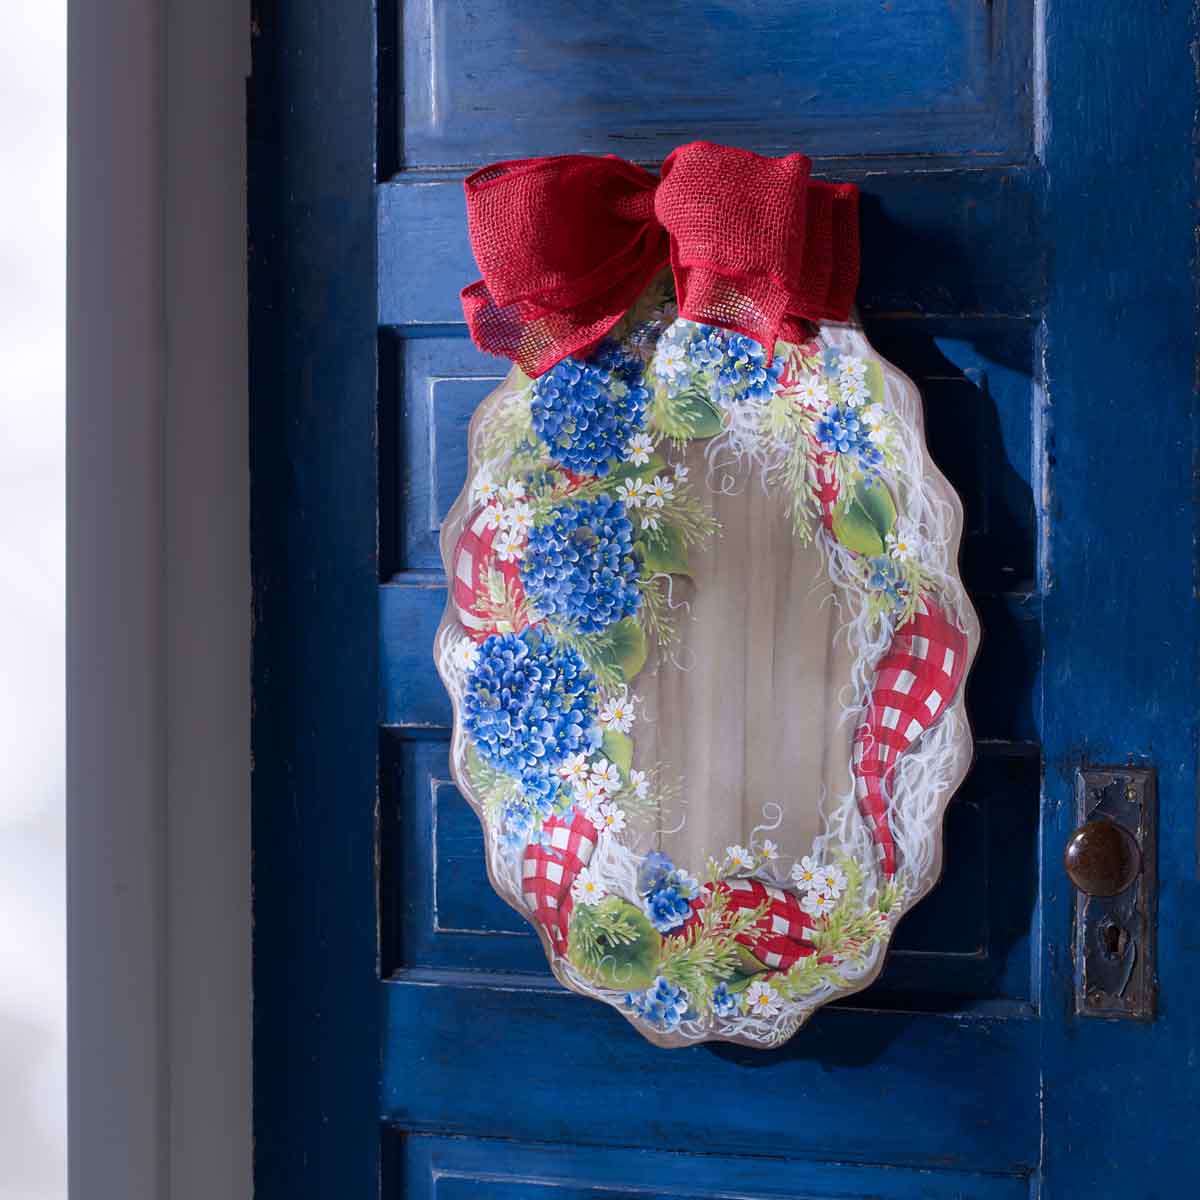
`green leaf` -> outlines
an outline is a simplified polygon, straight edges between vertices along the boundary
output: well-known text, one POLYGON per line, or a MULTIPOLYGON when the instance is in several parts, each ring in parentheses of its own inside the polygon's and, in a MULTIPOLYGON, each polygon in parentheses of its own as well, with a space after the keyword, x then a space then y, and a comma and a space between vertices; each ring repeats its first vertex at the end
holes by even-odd
POLYGON ((657 529, 644 532, 639 540, 643 555, 643 563, 650 573, 662 572, 681 575, 691 575, 687 549, 682 535, 675 525, 663 524, 657 529))
POLYGON ((628 684, 644 666, 647 656, 647 647, 644 633, 636 620, 628 617, 609 627, 597 641, 597 656, 602 663, 616 669, 628 684))
POLYGON ((708 438, 719 434, 724 426, 720 410, 705 397, 694 393, 685 393, 676 409, 677 415, 689 426, 691 438, 708 438))
POLYGON ((631 768, 633 751, 633 742, 629 735, 620 732, 614 729, 607 729, 603 735, 601 749, 606 758, 617 765, 627 775, 631 768))
POLYGON ((603 985, 624 990, 639 990, 650 986, 656 975, 662 940, 645 915, 633 905, 618 897, 608 897, 595 907, 577 902, 573 908, 568 931, 570 944, 569 957, 578 969, 603 985))
POLYGON ((883 373, 878 360, 868 358, 866 380, 872 401, 876 403, 882 403, 885 395, 885 385, 883 373))
MULTIPOLYGON (((735 943, 738 960, 737 975, 745 978, 745 982, 739 985, 739 991, 741 986, 746 986, 752 980, 753 976, 767 970, 767 966, 752 954, 750 949, 740 943, 735 943)), ((734 986, 731 982, 730 987, 732 991, 734 986)))
POLYGON ((854 552, 872 557, 885 553, 886 537, 894 527, 897 515, 895 505, 886 487, 881 483, 862 480, 855 487, 848 500, 835 510, 832 523, 834 536, 843 545, 854 552))
POLYGON ((672 397, 660 392, 656 397, 652 411, 652 423, 666 436, 676 441, 713 437, 722 431, 723 423, 720 411, 699 391, 691 390, 672 397))

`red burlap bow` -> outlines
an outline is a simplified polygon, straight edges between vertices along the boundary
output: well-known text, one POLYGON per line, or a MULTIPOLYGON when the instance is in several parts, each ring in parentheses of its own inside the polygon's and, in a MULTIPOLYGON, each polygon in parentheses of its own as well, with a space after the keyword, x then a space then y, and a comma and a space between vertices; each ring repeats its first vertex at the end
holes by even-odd
POLYGON ((473 340, 483 351, 510 358, 535 378, 568 355, 587 353, 617 322, 668 260, 674 275, 680 316, 754 337, 772 355, 776 339, 802 340, 802 319, 845 321, 858 283, 858 187, 810 180, 811 161, 799 153, 776 159, 701 141, 674 149, 663 164, 660 178, 620 158, 573 155, 499 162, 474 173, 465 182, 470 240, 483 278, 462 291, 463 307, 473 340))

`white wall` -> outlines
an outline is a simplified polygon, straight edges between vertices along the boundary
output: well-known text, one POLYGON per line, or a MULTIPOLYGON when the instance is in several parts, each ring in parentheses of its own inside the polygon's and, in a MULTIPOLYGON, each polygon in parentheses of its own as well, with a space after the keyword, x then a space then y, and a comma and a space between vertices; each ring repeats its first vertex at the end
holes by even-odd
POLYGON ((250 1195, 249 948, 249 670, 248 457, 246 439, 244 76, 248 68, 249 9, 244 0, 69 0, 68 580, 68 823, 70 1110, 71 1200, 214 1197, 233 1200, 250 1195))
POLYGON ((8 0, 0 6, 0 225, 0 1200, 38 1200, 66 1195, 66 1050, 64 840, 64 419, 63 412, 66 0, 8 0))

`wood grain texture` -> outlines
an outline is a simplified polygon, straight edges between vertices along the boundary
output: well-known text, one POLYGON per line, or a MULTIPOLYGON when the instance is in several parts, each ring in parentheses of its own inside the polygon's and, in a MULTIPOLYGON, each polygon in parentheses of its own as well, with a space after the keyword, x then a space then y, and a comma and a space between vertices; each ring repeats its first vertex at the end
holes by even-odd
POLYGON ((1030 145, 1032 0, 910 0, 902 5, 850 0, 833 5, 797 0, 764 5, 753 0, 723 0, 699 11, 687 0, 584 2, 566 11, 554 0, 526 0, 517 8, 508 0, 412 0, 399 6, 398 81, 385 93, 396 107, 396 160, 406 166, 450 166, 538 154, 589 152, 657 160, 677 145, 704 136, 764 153, 785 154, 801 144, 810 155, 905 154, 1024 156, 1030 145))
POLYGON ((532 1196, 553 1200, 608 1200, 614 1198, 713 1200, 872 1200, 885 1196, 895 1200, 1027 1200, 1030 1184, 1021 1176, 982 1176, 947 1170, 909 1170, 852 1164, 784 1163, 766 1156, 770 1148, 764 1145, 762 1157, 725 1158, 674 1153, 550 1146, 458 1137, 419 1136, 404 1138, 391 1134, 385 1138, 383 1196, 387 1200, 467 1200, 486 1195, 501 1200, 529 1200, 532 1196))
POLYGON ((1043 577, 1045 598, 1044 729, 1046 761, 1042 878, 1042 982, 1046 1200, 1084 1196, 1179 1196, 1200 1194, 1195 1063, 1200 1060, 1200 964, 1194 931, 1200 896, 1196 857, 1199 627, 1195 589, 1196 311, 1195 6, 1175 0, 1144 7, 1054 0, 1047 13, 1046 232, 1053 249, 1046 314, 1040 455, 1045 455, 1043 577), (1073 893, 1058 860, 1074 821, 1070 779, 1077 765, 1131 762, 1155 765, 1159 784, 1159 1016, 1153 1025, 1117 1024, 1074 1017, 1069 944, 1073 893), (1109 187, 1120 197, 1116 203, 1097 203, 1109 187))

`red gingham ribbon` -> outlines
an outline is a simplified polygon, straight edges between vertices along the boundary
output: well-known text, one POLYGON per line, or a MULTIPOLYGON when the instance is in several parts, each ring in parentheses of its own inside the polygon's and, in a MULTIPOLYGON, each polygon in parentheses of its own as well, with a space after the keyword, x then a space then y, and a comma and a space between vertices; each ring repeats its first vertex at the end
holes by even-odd
POLYGON ((772 970, 786 971, 801 958, 815 953, 808 935, 814 923, 812 918, 804 912, 795 893, 765 883, 757 878, 729 880, 702 887, 700 895, 691 903, 692 914, 675 936, 684 935, 699 923, 701 913, 709 901, 714 887, 728 896, 728 911, 737 911, 756 908, 765 902, 768 906, 766 912, 752 927, 753 931, 738 936, 735 940, 746 946, 757 959, 772 970))
POLYGON ((959 689, 966 668, 968 639, 955 623, 929 596, 921 597, 916 614, 895 632, 891 645, 879 663, 871 692, 866 701, 864 720, 855 733, 852 761, 856 796, 860 811, 871 827, 885 875, 892 878, 896 869, 896 846, 888 821, 890 782, 899 758, 940 716, 959 689))
POLYGON ((542 826, 548 843, 531 842, 524 853, 522 890, 538 922, 546 931, 557 954, 564 955, 568 947, 568 927, 574 900, 570 889, 579 872, 590 862, 599 834, 593 823, 576 809, 569 823, 558 817, 549 817, 542 826))
POLYGON ((701 141, 678 147, 665 159, 658 177, 620 158, 573 155, 497 162, 474 173, 465 182, 470 238, 482 279, 463 290, 462 303, 472 337, 481 350, 510 358, 534 378, 568 355, 586 353, 618 322, 656 273, 670 262, 681 316, 736 331, 757 340, 771 357, 777 337, 800 341, 803 319, 845 321, 856 290, 859 270, 858 188, 810 180, 811 160, 799 153, 776 159, 701 141))
POLYGON ((485 603, 487 596, 487 572, 492 566, 499 571, 507 588, 519 601, 524 595, 517 561, 501 562, 494 551, 494 542, 499 530, 488 526, 488 507, 479 508, 471 515, 456 544, 452 558, 453 580, 453 597, 459 620, 466 634, 473 640, 481 643, 496 630, 496 623, 485 603))

